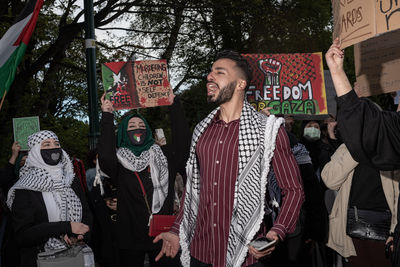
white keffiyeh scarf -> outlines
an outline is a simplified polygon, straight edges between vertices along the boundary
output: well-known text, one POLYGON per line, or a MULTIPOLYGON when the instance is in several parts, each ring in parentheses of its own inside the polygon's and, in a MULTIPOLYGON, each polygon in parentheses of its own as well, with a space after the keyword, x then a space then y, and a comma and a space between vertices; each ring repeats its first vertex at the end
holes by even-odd
MULTIPOLYGON (((226 266, 241 266, 244 261, 248 251, 248 245, 260 228, 264 214, 264 210, 266 191, 267 177, 270 167, 270 163, 275 147, 275 141, 277 133, 284 120, 281 118, 278 119, 272 115, 268 117, 255 111, 247 101, 245 101, 240 118, 239 133, 239 173, 236 182, 232 217, 229 232, 226 260, 226 266)), ((194 234, 198 210, 200 191, 200 172, 195 150, 198 141, 215 116, 219 108, 213 111, 202 121, 196 126, 193 135, 189 159, 186 166, 187 172, 187 176, 186 193, 184 203, 184 213, 182 221, 180 225, 180 243, 182 250, 181 259, 183 266, 190 266, 190 244, 194 234)))
MULTIPOLYGON (((80 200, 71 187, 74 178, 73 165, 67 153, 63 150, 62 160, 58 165, 54 166, 47 165, 43 160, 40 153, 40 148, 41 142, 47 139, 52 138, 58 141, 57 135, 50 131, 41 131, 32 135, 28 139, 28 143, 30 150, 25 164, 20 171, 20 178, 13 187, 9 190, 7 204, 11 211, 15 195, 15 190, 19 189, 23 189, 41 192, 51 192, 59 210, 59 221, 70 221, 81 222, 82 216, 82 206, 80 200), (52 177, 54 173, 59 173, 60 177, 52 177)), ((58 238, 50 238, 46 243, 44 247, 46 251, 51 250, 66 248, 66 245, 62 237, 58 238)))
POLYGON ((150 174, 153 186, 152 209, 152 213, 155 214, 159 212, 163 205, 168 193, 169 178, 168 165, 167 160, 161 149, 157 144, 153 144, 150 149, 142 152, 140 156, 136 156, 132 151, 127 148, 122 147, 117 149, 117 157, 122 166, 132 171, 137 172, 143 171, 146 167, 150 165, 150 174))

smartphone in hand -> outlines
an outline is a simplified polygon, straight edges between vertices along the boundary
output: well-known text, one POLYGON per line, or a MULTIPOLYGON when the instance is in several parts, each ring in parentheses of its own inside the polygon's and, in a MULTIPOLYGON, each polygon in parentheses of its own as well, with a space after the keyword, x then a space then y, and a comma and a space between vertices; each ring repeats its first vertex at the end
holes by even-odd
POLYGON ((260 251, 266 250, 267 249, 275 245, 276 241, 277 240, 270 240, 265 237, 261 237, 252 241, 249 245, 253 246, 256 249, 260 251))

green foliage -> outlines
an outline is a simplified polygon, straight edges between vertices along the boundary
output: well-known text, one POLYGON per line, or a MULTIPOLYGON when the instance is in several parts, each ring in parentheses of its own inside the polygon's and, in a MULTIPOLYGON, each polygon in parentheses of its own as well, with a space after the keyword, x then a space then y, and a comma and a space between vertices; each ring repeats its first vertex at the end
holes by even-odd
MULTIPOLYGON (((130 59, 133 54, 139 59, 163 58, 168 60, 170 76, 175 92, 181 94, 181 99, 191 128, 208 114, 215 106, 207 103, 206 98, 205 78, 211 66, 215 53, 224 48, 230 48, 245 53, 278 53, 327 51, 331 43, 331 31, 332 27, 331 4, 330 0, 290 0, 286 1, 268 0, 182 0, 172 1, 158 0, 140 1, 99 0, 95 2, 95 23, 98 30, 109 32, 109 40, 99 43, 96 55, 99 63, 130 59), (114 27, 126 28, 124 37, 112 34, 114 27)), ((86 79, 86 62, 83 36, 82 9, 72 0, 62 1, 48 0, 44 4, 35 30, 23 61, 19 67, 17 77, 0 113, 0 144, 3 148, 0 152, 0 163, 4 164, 9 157, 12 140, 12 118, 17 117, 38 115, 41 121, 41 128, 54 130, 60 137, 63 147, 76 154, 79 158, 85 159, 87 148, 88 125, 83 121, 87 121, 88 99, 86 79)), ((157 107, 138 110, 149 122, 152 128, 163 128, 168 140, 170 136, 168 107, 157 107)), ((14 17, 19 14, 25 3, 20 0, 0 0, 7 8, 0 10, 0 33, 4 33, 9 27, 14 17)), ((352 52, 347 52, 345 66, 352 82, 354 79, 354 68, 352 52)), ((100 66, 98 64, 98 95, 102 94, 100 66)), ((121 117, 121 111, 117 117, 121 117)))

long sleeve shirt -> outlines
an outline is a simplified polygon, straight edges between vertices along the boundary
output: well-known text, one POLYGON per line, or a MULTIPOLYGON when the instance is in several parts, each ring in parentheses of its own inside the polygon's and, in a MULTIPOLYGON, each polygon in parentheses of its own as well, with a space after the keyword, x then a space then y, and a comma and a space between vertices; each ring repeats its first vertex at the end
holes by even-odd
POLYGON ((350 152, 353 158, 358 162, 372 165, 381 170, 389 170, 400 169, 400 115, 398 112, 384 111, 380 111, 374 103, 365 98, 358 98, 352 89, 350 92, 337 98, 338 108, 338 127, 343 140, 350 152))
MULTIPOLYGON (((226 257, 229 229, 233 209, 235 185, 238 174, 238 158, 239 120, 227 123, 218 119, 218 114, 200 138, 195 151, 199 159, 201 181, 200 202, 195 233, 191 243, 190 251, 192 256, 202 262, 210 264, 216 267, 226 265, 226 257)), ((294 231, 301 206, 304 198, 298 166, 292 153, 287 135, 282 126, 277 133, 276 146, 272 160, 272 165, 276 174, 278 184, 281 188, 283 197, 281 210, 271 230, 275 231, 282 239, 289 233, 294 231)), ((179 227, 183 214, 182 207, 171 232, 179 234, 179 227)), ((245 267, 258 261, 249 254, 244 264, 245 267)), ((258 235, 265 235, 267 229, 261 229, 258 235)))

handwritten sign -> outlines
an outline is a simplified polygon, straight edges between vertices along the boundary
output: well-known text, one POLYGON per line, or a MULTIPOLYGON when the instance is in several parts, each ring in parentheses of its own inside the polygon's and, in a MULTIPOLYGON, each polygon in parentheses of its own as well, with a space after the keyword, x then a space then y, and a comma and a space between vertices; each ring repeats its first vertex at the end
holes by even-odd
POLYGON ((376 8, 377 34, 383 33, 394 30, 400 28, 400 1, 396 0, 376 0, 376 8))
POLYGON ((362 96, 367 96, 398 91, 400 87, 400 50, 399 46, 400 40, 400 30, 390 32, 386 33, 376 38, 372 38, 354 46, 354 54, 357 84, 359 88, 359 91, 362 96))
POLYGON ((341 42, 341 49, 368 39, 374 37, 379 34, 394 30, 400 28, 400 1, 394 0, 332 0, 334 24, 333 39, 340 36, 341 42))
POLYGON ((106 98, 110 100, 113 104, 114 109, 119 110, 124 109, 143 108, 166 105, 170 105, 168 98, 173 92, 168 80, 167 64, 166 60, 144 60, 146 61, 111 62, 102 64, 102 72, 103 84, 106 94, 106 98))
POLYGON ((266 107, 272 107, 271 114, 327 114, 327 104, 325 90, 322 62, 322 53, 298 53, 296 54, 246 54, 242 55, 248 62, 253 74, 253 79, 250 83, 249 89, 246 93, 247 100, 259 111, 266 107))
POLYGON ((27 140, 29 136, 36 132, 40 131, 39 121, 39 117, 35 116, 33 117, 29 117, 13 118, 14 141, 17 141, 21 147, 21 151, 25 151, 29 150, 27 140))
POLYGON ((141 107, 146 107, 168 105, 170 104, 168 98, 171 93, 172 95, 172 89, 169 83, 168 79, 167 64, 166 60, 149 60, 145 61, 135 61, 134 71, 136 83, 136 90, 138 94, 139 100, 141 107))

